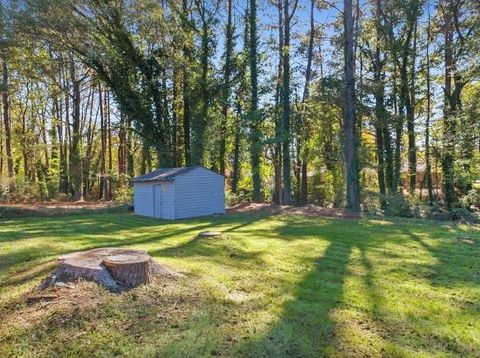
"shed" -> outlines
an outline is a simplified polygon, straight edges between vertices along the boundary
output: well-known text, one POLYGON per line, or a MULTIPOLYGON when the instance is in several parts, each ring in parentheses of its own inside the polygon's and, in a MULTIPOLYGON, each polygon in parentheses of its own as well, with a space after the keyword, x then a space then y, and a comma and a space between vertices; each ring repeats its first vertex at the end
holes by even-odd
POLYGON ((213 215, 218 214, 224 214, 225 210, 224 177, 208 169, 198 166, 192 167, 168 168, 161 168, 149 173, 134 178, 134 214, 172 220, 213 215))

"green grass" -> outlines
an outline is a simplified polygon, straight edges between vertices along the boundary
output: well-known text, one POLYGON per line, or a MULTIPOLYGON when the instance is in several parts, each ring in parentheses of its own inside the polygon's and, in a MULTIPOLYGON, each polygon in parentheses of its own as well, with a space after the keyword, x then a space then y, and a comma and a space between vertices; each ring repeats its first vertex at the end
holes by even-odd
POLYGON ((180 357, 213 356, 296 357, 343 356, 480 356, 480 228, 435 222, 404 220, 345 220, 257 214, 233 214, 222 217, 173 222, 158 221, 125 213, 97 213, 63 217, 27 218, 0 221, 0 357, 37 356, 105 357, 114 356, 175 356, 180 357), (92 284, 79 284, 75 290, 63 289, 59 298, 51 302, 28 303, 26 297, 53 268, 55 258, 62 253, 102 246, 123 246, 145 249, 159 262, 175 270, 185 273, 187 277, 174 281, 168 280, 119 294, 110 293, 92 284), (197 233, 206 229, 223 231, 226 237, 195 239, 197 233))

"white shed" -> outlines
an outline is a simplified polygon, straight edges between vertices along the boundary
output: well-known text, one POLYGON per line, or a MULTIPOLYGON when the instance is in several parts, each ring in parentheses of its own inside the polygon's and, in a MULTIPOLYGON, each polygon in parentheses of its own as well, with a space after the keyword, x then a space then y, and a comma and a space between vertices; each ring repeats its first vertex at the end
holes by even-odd
POLYGON ((169 168, 161 168, 150 173, 139 176, 134 179, 134 214, 172 220, 213 215, 218 214, 224 214, 225 210, 224 177, 210 170, 199 166, 193 167, 169 168))

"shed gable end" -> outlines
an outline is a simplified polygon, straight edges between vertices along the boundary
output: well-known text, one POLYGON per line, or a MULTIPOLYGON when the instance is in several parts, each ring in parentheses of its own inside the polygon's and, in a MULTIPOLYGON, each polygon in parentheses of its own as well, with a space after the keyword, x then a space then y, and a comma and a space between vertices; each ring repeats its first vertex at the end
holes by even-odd
POLYGON ((198 167, 176 178, 175 183, 175 215, 177 219, 218 214, 223 214, 225 210, 224 181, 224 177, 202 167, 198 167))

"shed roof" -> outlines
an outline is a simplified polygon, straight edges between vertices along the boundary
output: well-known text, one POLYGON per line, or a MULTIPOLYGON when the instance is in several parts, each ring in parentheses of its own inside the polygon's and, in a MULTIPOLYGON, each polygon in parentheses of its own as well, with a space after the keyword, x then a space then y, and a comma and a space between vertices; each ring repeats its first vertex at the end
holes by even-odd
POLYGON ((204 169, 216 175, 223 176, 209 169, 205 168, 201 166, 192 166, 188 167, 166 168, 160 168, 154 171, 138 176, 134 178, 134 182, 139 182, 162 181, 174 181, 178 177, 190 171, 195 169, 200 168, 204 169))
POLYGON ((138 176, 134 178, 134 182, 162 181, 172 181, 177 177, 193 169, 197 168, 195 165, 190 167, 165 168, 160 168, 154 171, 138 176))

